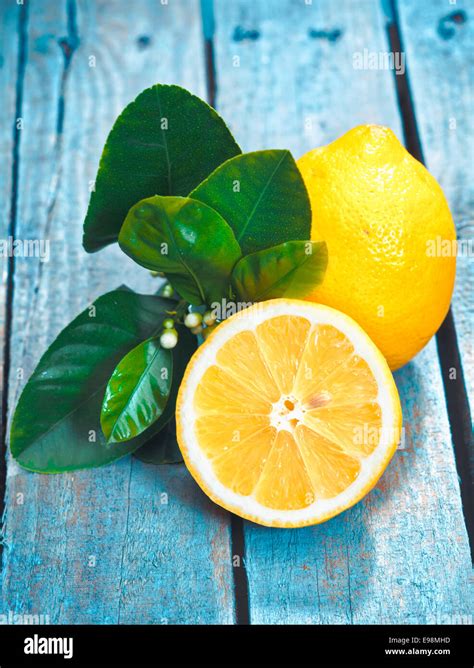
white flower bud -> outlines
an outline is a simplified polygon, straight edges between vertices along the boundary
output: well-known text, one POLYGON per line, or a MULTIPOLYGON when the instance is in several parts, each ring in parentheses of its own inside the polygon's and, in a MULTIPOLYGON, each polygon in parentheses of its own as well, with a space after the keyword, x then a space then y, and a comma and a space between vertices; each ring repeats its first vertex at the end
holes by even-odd
POLYGON ((206 326, 211 326, 216 322, 216 318, 214 314, 210 311, 206 311, 203 316, 203 321, 206 326))
POLYGON ((178 339, 178 335, 176 329, 167 329, 160 335, 160 344, 163 348, 168 349, 172 349, 177 345, 178 339))
POLYGON ((188 313, 185 317, 184 322, 185 326, 191 329, 200 326, 202 321, 202 316, 201 314, 196 312, 191 312, 193 313, 188 313))

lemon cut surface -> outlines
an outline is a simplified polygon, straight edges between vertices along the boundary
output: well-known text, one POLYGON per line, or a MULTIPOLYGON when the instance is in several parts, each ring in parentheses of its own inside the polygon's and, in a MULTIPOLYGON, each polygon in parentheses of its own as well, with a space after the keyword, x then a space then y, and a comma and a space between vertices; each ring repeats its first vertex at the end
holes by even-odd
POLYGON ((189 364, 180 388, 177 404, 177 427, 178 441, 187 467, 204 492, 217 504, 243 517, 267 526, 298 527, 323 522, 356 503, 373 487, 385 469, 397 446, 401 429, 401 410, 397 390, 385 359, 362 329, 349 317, 331 308, 305 301, 278 299, 254 305, 223 322, 196 352, 189 364))

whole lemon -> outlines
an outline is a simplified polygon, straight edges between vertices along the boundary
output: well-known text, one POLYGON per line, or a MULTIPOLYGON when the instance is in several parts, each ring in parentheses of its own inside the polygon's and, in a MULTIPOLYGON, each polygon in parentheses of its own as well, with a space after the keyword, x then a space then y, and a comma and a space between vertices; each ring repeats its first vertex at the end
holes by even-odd
POLYGON ((308 190, 312 207, 312 240, 327 242, 329 261, 324 280, 307 299, 339 309, 354 319, 363 327, 385 356, 392 370, 402 367, 424 346, 438 329, 448 311, 454 284, 456 261, 456 235, 452 217, 441 187, 424 166, 410 155, 389 128, 375 125, 365 125, 354 128, 329 145, 311 150, 297 161, 308 190))

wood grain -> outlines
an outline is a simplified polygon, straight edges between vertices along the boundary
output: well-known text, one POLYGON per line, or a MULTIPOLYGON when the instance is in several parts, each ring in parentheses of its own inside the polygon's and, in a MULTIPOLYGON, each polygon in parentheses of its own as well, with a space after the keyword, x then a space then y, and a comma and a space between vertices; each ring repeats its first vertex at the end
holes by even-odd
MULTIPOLYGON (((0 8, 0 90, 2 90, 2 103, 0 107, 0 159, 2 167, 0 183, 0 240, 7 240, 14 206, 14 196, 13 183, 15 179, 15 169, 14 164, 19 134, 16 130, 16 106, 17 94, 19 50, 20 18, 21 10, 19 5, 12 3, 1 3, 0 8)), ((6 320, 6 305, 9 259, 3 253, 0 258, 0 393, 3 393, 4 373, 4 344, 6 320)))
MULTIPOLYGON (((50 240, 51 261, 18 258, 15 274, 9 407, 11 413, 22 386, 46 346, 70 318, 99 294, 125 281, 138 290, 154 286, 149 277, 113 247, 89 258, 81 249, 81 225, 103 142, 119 110, 143 88, 158 81, 180 83, 203 97, 205 88, 201 26, 197 0, 135 1, 132 13, 123 0, 48 2, 30 0, 22 130, 19 159, 18 237, 50 240)), ((200 493, 183 466, 153 467, 128 458, 101 470, 58 476, 29 475, 8 460, 2 611, 45 614, 52 623, 234 623, 229 517, 200 493)), ((433 341, 409 366, 395 374, 403 402, 406 440, 378 486, 363 502, 327 524, 303 530, 271 530, 245 523, 245 537, 252 623, 462 623, 471 612, 469 554, 435 345, 433 341)), ((373 122, 389 125, 402 136, 391 72, 353 70, 354 52, 387 50, 384 20, 378 1, 362 0, 355 11, 353 2, 304 4, 303 0, 263 2, 215 0, 217 104, 245 150, 280 146, 300 153, 329 141, 358 123, 373 122)), ((472 191, 459 185, 468 167, 468 153, 459 160, 472 129, 469 117, 456 106, 457 134, 448 134, 442 122, 450 111, 449 97, 465 92, 466 33, 455 23, 455 37, 434 43, 440 3, 426 2, 430 28, 419 36, 424 12, 401 2, 400 11, 410 62, 424 49, 411 74, 427 163, 446 189, 462 234, 469 235, 472 191), (440 98, 432 116, 428 81, 439 82, 440 98), (458 68, 463 85, 447 80, 458 68), (434 48, 439 50, 437 66, 429 64, 434 48), (444 154, 449 155, 449 169, 443 171, 444 154)), ((2 55, 13 68, 0 70, 8 92, 7 103, 0 111, 12 129, 18 40, 11 4, 3 3, 2 55)), ((465 288, 472 279, 461 266, 454 308, 464 359, 469 361, 469 305, 465 288)), ((2 157, 11 162, 12 135, 2 129, 2 157)), ((2 203, 2 235, 8 216, 9 196, 2 203)), ((1 195, 11 193, 11 181, 0 183, 1 195)))
MULTIPOLYGON (((155 287, 147 272, 136 266, 114 246, 90 257, 81 248, 82 223, 103 142, 120 109, 144 88, 159 81, 179 83, 204 97, 205 87, 200 11, 197 0, 175 0, 164 5, 154 0, 138 0, 131 6, 121 0, 50 2, 30 1, 24 103, 24 126, 20 154, 17 238, 50 240, 51 260, 43 264, 35 258, 19 259, 16 265, 9 406, 10 416, 22 387, 46 346, 61 328, 99 294, 124 282, 140 291, 155 287)), ((112 466, 87 472, 56 476, 31 475, 8 461, 2 612, 46 614, 52 623, 231 623, 234 618, 233 587, 228 517, 203 496, 183 466, 155 467, 127 458, 112 466)))
MULTIPOLYGON (((271 530, 245 523, 246 561, 249 584, 251 622, 257 623, 455 623, 472 609, 469 591, 470 558, 435 343, 431 342, 410 364, 396 374, 404 414, 405 442, 374 491, 354 508, 324 525, 302 530, 271 530)), ((389 51, 380 3, 370 0, 355 4, 350 1, 308 4, 290 0, 274 3, 226 2, 217 0, 215 4, 216 33, 215 37, 217 105, 244 149, 288 147, 298 156, 309 149, 332 140, 356 124, 372 122, 388 125, 401 137, 401 125, 396 101, 393 71, 353 69, 353 58, 356 51, 389 51)))
POLYGON ((405 0, 399 0, 399 15, 410 76, 412 93, 427 166, 443 187, 457 227, 458 241, 465 245, 464 251, 458 254, 456 283, 452 305, 462 360, 465 380, 471 408, 474 404, 474 318, 474 93, 474 3, 459 1, 454 6, 440 0, 429 0, 421 5, 405 0))

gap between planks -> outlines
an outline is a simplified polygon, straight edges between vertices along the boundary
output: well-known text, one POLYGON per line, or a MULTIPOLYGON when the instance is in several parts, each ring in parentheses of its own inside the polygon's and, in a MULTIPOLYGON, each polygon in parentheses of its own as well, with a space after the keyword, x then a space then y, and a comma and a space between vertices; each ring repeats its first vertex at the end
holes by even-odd
MULTIPOLYGON (((471 557, 474 562, 474 516, 473 475, 471 458, 472 440, 470 408, 466 388, 454 320, 451 308, 436 335, 437 350, 440 364, 457 471, 459 476, 462 505, 471 552, 471 557), (449 377, 452 369, 456 369, 456 375, 454 380, 449 377)), ((409 65, 408 62, 402 75, 393 70, 395 85, 401 117, 406 148, 421 164, 425 163, 409 78, 409 65)), ((387 30, 390 48, 393 53, 405 53, 396 0, 389 0, 387 30)))
MULTIPOLYGON (((245 538, 242 518, 233 514, 229 513, 231 521, 231 532, 234 587, 236 625, 245 625, 250 623, 250 605, 248 589, 248 576, 245 564, 245 538)), ((217 87, 214 48, 214 38, 215 26, 213 0, 201 0, 201 11, 203 32, 208 102, 212 107, 216 108, 216 99, 217 87)))

